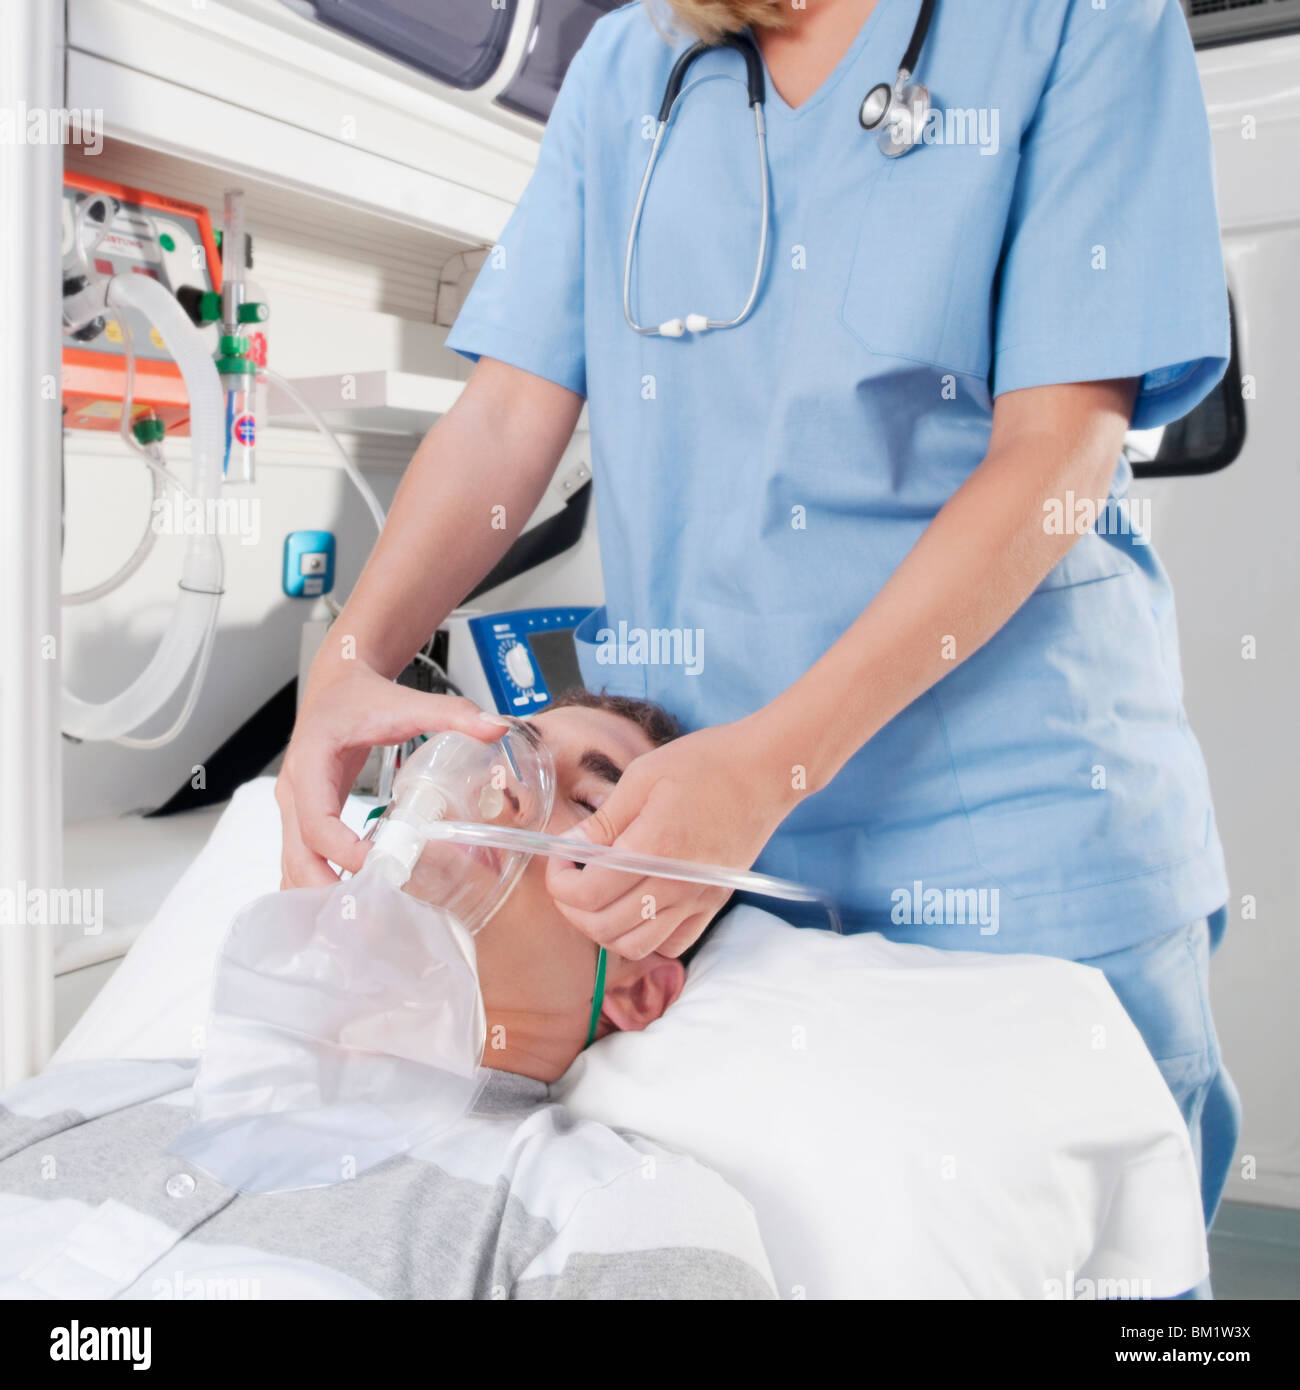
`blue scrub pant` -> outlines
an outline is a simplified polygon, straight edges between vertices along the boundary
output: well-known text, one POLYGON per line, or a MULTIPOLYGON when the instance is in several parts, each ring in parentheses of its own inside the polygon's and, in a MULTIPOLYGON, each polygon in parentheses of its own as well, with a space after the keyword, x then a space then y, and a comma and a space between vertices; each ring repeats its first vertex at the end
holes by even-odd
MULTIPOLYGON (((1080 961, 1101 970, 1146 1042, 1185 1119, 1198 1165, 1207 1230, 1213 1219, 1230 1169, 1240 1129, 1240 1104, 1234 1084, 1223 1065, 1210 1009, 1208 985, 1209 958, 1221 940, 1226 923, 1226 909, 1210 917, 1128 948, 1080 961)), ((1208 1281, 1187 1296, 1210 1298, 1208 1281)))

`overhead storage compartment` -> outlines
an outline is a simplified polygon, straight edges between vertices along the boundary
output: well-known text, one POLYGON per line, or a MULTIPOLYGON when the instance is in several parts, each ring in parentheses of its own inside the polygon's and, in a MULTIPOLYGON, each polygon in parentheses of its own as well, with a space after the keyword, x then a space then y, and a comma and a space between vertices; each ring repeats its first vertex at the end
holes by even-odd
MULTIPOLYGON (((470 247, 493 244, 535 166, 539 125, 497 105, 492 98, 505 73, 478 92, 461 92, 291 9, 280 0, 210 0, 197 8, 182 0, 68 0, 67 102, 74 107, 103 112, 107 136, 196 162, 439 232, 470 247)), ((512 65, 523 50, 519 32, 508 45, 512 65)))
POLYGON ((497 101, 505 107, 544 122, 548 118, 568 66, 598 19, 622 4, 624 0, 538 0, 537 16, 518 70, 497 101))
POLYGON ((495 5, 481 0, 281 0, 286 6, 459 90, 470 91, 485 86, 501 67, 495 100, 500 106, 539 122, 546 122, 568 66, 597 20, 620 5, 624 0, 500 0, 495 5), (508 57, 512 29, 517 25, 527 29, 520 59, 512 66, 508 57))
POLYGON ((517 0, 290 0, 289 7, 370 45, 460 90, 473 90, 487 81, 500 65, 517 12, 517 0))

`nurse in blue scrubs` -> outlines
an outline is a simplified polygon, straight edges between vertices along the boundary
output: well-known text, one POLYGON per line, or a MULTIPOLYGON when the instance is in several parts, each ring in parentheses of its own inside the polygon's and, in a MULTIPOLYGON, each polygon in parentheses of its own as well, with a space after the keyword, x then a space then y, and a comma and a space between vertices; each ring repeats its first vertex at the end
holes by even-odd
MULTIPOLYGON (((535 175, 461 311, 448 343, 492 372, 510 368, 520 397, 588 403, 606 602, 579 633, 584 677, 591 686, 661 702, 693 732, 637 762, 586 825, 591 838, 675 856, 747 865, 833 891, 851 928, 951 949, 1052 954, 1101 967, 1140 1028, 1186 1117, 1202 1165, 1206 1219, 1213 1215, 1236 1143, 1237 1107, 1210 1019, 1206 972, 1229 894, 1204 761, 1183 711, 1173 601, 1166 572, 1126 504, 1125 429, 1156 427, 1188 413, 1224 373, 1230 341, 1207 123, 1190 36, 1177 0, 937 0, 914 68, 934 107, 914 148, 895 159, 863 122, 863 97, 894 77, 923 17, 921 0, 676 0, 679 38, 637 3, 602 18, 571 66, 546 131, 535 175), (694 39, 684 25, 711 36, 754 26, 771 211, 768 217, 743 50, 724 44, 694 59, 668 116, 627 267, 627 242, 672 69, 694 39)), ((575 924, 626 955, 687 947, 719 904, 714 891, 552 866, 551 888, 575 924)), ((359 585, 357 624, 400 606, 394 532, 359 585)), ((546 406, 517 410, 516 446, 554 426, 546 406)), ((394 512, 412 547, 414 503, 400 498, 394 512)), ((309 827, 303 838, 316 851, 332 843, 309 827)))

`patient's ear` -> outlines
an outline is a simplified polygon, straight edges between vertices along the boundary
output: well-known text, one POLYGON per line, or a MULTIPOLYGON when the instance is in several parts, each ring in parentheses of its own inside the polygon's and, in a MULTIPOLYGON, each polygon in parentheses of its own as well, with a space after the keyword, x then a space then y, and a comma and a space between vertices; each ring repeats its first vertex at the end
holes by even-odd
MULTIPOLYGON (((681 993, 686 977, 685 966, 678 960, 653 953, 639 961, 621 961, 616 971, 612 968, 607 984, 602 1014, 617 1029, 623 1031, 640 1031, 660 1017, 681 993)), ((611 967, 616 958, 611 956, 611 967)))

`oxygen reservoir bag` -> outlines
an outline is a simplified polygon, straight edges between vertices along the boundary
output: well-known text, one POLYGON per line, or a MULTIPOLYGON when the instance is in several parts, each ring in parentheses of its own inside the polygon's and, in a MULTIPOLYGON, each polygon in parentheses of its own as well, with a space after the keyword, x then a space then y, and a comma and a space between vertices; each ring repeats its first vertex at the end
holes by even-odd
POLYGON ((169 1151, 196 1164, 229 1186, 252 1193, 321 1186, 352 1177, 454 1123, 469 1111, 487 1075, 479 1066, 486 1031, 472 937, 451 913, 402 893, 378 861, 333 887, 295 889, 257 899, 236 916, 218 959, 211 1018, 194 1090, 194 1123, 182 1132, 169 1151))

